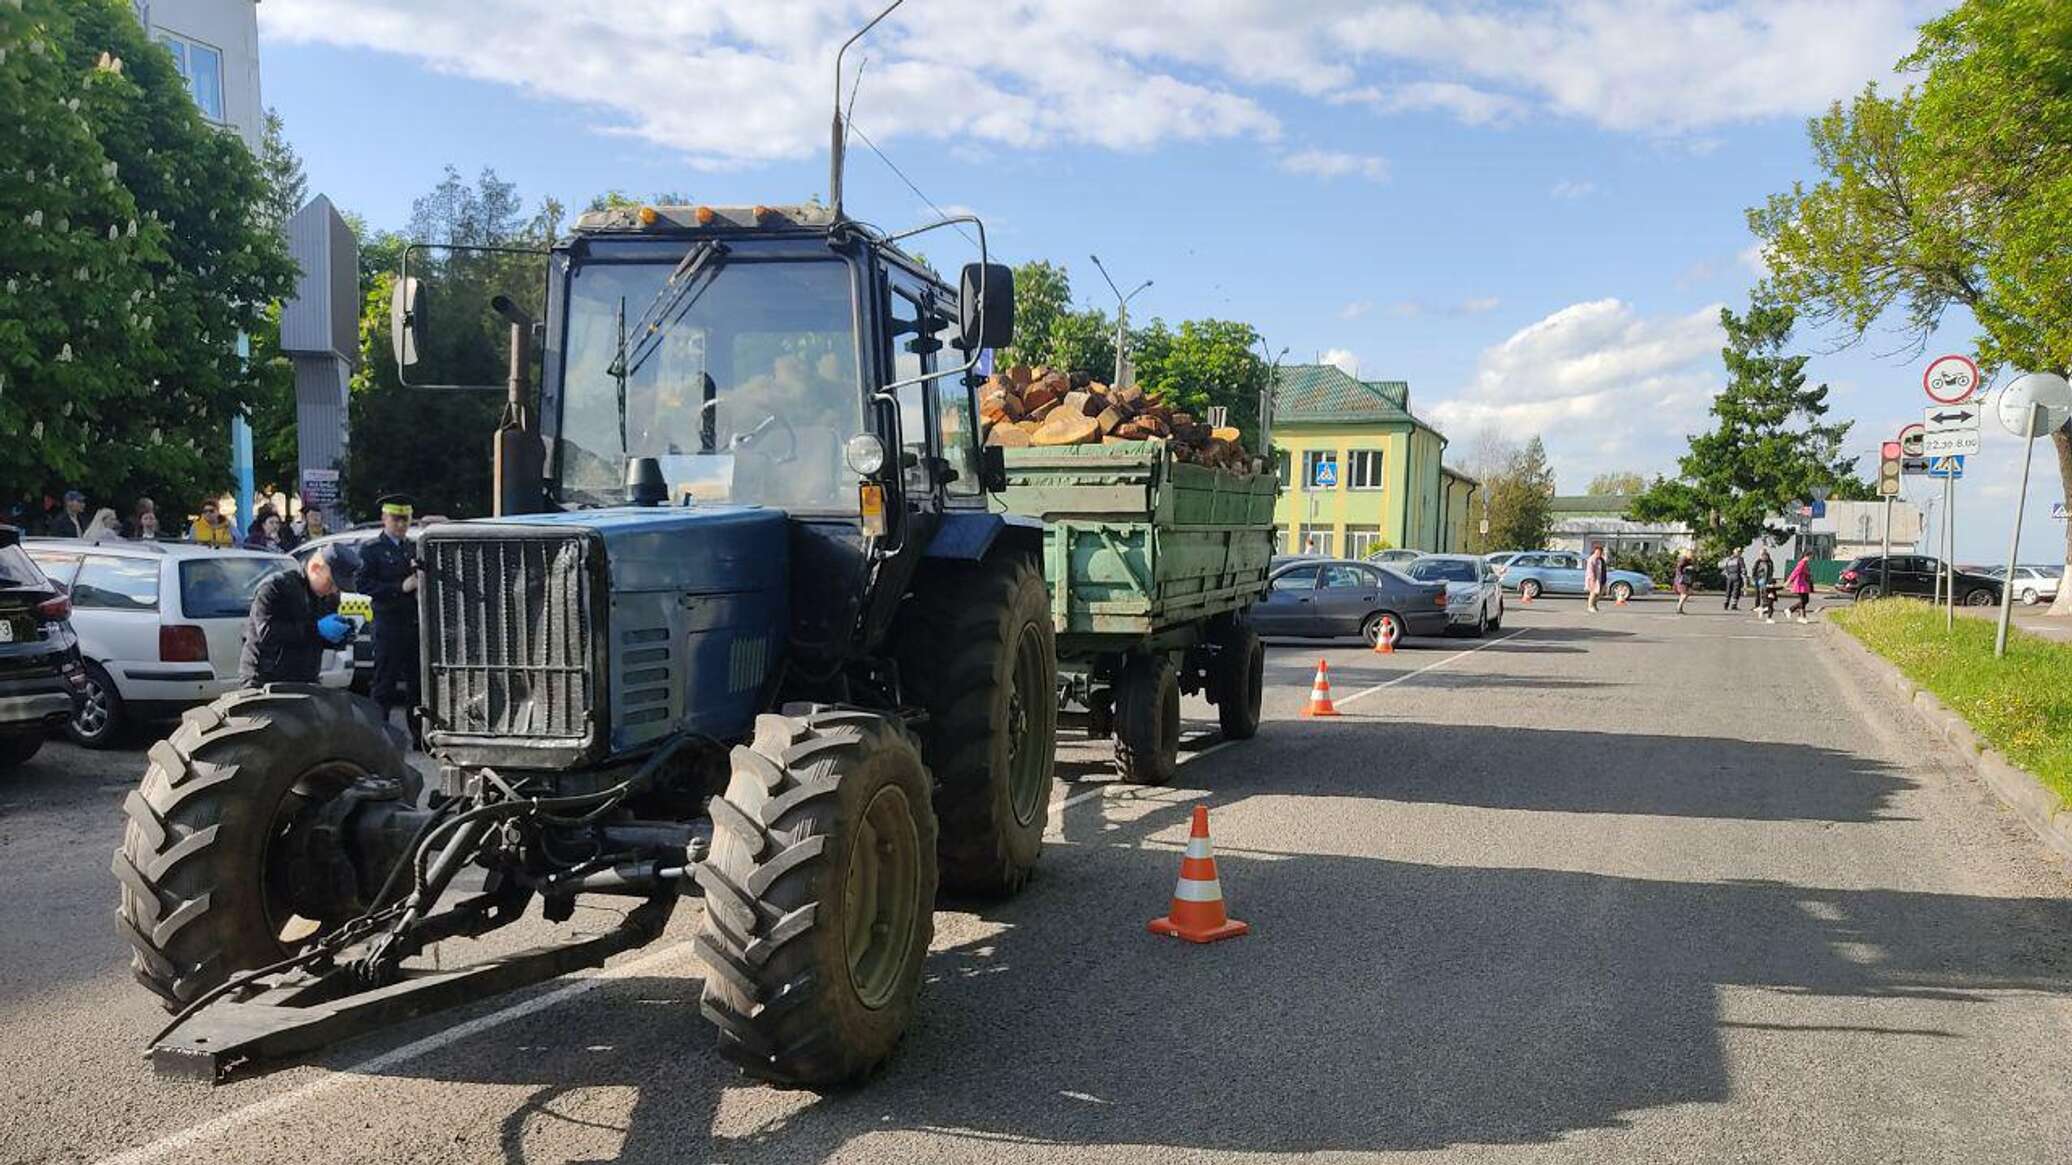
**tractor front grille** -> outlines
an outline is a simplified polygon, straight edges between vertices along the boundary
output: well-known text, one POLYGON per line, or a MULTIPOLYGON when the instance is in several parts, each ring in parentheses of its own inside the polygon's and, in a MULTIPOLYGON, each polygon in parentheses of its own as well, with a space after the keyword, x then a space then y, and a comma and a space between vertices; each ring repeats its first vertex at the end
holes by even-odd
POLYGON ((556 532, 549 535, 425 537, 421 550, 425 563, 425 700, 435 732, 524 743, 577 744, 592 737, 596 649, 602 632, 595 622, 589 536, 556 532))

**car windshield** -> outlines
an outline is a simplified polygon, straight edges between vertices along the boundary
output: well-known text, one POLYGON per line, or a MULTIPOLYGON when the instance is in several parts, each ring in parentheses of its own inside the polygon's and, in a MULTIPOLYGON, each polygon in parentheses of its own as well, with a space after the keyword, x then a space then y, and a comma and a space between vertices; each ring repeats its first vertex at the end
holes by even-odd
POLYGON ((628 458, 656 457, 672 496, 768 505, 797 510, 854 510, 858 503, 855 476, 844 467, 845 443, 864 429, 849 266, 835 260, 722 260, 719 251, 694 251, 637 262, 595 262, 573 268, 568 277, 563 413, 558 447, 561 501, 574 506, 622 502, 628 458))
POLYGON ((1445 559, 1429 559, 1412 564, 1409 571, 1412 577, 1421 581, 1440 581, 1473 583, 1479 579, 1473 564, 1463 560, 1445 559))
POLYGON ((49 585, 44 576, 25 551, 17 544, 0 545, 0 589, 16 589, 25 588, 48 589, 49 585))
POLYGON ((285 568, 286 564, 275 559, 236 557, 210 558, 180 562, 179 571, 182 610, 187 618, 242 618, 248 613, 253 594, 264 579, 285 568))

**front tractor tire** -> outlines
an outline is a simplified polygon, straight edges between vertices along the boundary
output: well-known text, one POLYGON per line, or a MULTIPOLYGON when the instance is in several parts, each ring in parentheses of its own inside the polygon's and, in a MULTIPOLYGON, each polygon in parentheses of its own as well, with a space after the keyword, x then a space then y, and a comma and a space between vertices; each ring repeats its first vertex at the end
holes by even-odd
POLYGON ((912 1020, 931 936, 936 888, 936 820, 920 752, 902 726, 872 712, 789 704, 782 713, 758 716, 752 743, 734 748, 728 789, 709 803, 715 830, 711 853, 695 870, 706 904, 695 946, 707 967, 701 1011, 718 1029, 720 1053, 752 1075, 777 1083, 819 1089, 851 1083, 872 1073, 889 1057, 912 1020))
POLYGON ((365 777, 386 778, 407 786, 406 740, 369 701, 310 685, 280 684, 230 694, 188 712, 171 736, 151 746, 143 779, 124 801, 126 828, 111 867, 120 885, 119 926, 132 947, 132 973, 175 1012, 235 974, 276 963, 345 917, 298 899, 289 875, 291 839, 304 816, 365 777))
POLYGON ((1048 818, 1057 722, 1055 633, 1042 572, 1034 557, 1008 554, 970 565, 932 565, 912 596, 897 633, 901 683, 928 715, 918 728, 925 762, 936 783, 935 810, 941 826, 938 848, 942 885, 952 893, 995 898, 1015 894, 1025 885, 1039 857, 1048 818))

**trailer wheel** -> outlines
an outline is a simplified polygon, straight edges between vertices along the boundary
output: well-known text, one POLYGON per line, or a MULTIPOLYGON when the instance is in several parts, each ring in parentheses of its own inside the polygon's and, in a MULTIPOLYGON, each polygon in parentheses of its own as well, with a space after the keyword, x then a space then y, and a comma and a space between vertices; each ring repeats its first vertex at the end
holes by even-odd
POLYGON ((897 638, 902 682, 929 715, 918 728, 924 759, 936 784, 934 803, 940 826, 938 849, 942 883, 950 892, 993 897, 1009 895, 1023 888, 1040 855, 1052 785, 1057 719, 1055 634, 1042 572, 1034 558, 1015 554, 967 566, 931 567, 903 614, 897 638))
POLYGON ((1177 668, 1166 653, 1132 656, 1117 681, 1115 755, 1119 773, 1124 781, 1153 786, 1169 784, 1177 770, 1180 727, 1180 688, 1177 668))
POLYGON ((1246 626, 1233 624, 1221 630, 1214 638, 1217 653, 1212 668, 1211 689, 1224 739, 1247 740, 1255 736, 1260 722, 1263 696, 1264 645, 1256 633, 1246 626))
POLYGON ((405 741, 371 702, 311 685, 279 684, 230 694, 188 712, 171 736, 151 746, 143 779, 124 801, 126 827, 111 868, 120 884, 119 926, 132 948, 132 973, 174 1012, 236 973, 275 963, 343 918, 317 917, 326 912, 301 902, 290 888, 286 839, 299 818, 366 776, 397 777, 406 770, 405 741))
POLYGON ((936 827, 927 774, 913 741, 899 725, 871 712, 788 704, 783 713, 759 716, 752 743, 734 748, 728 791, 710 803, 715 830, 711 855, 696 868, 706 907, 695 945, 707 968, 701 1011, 718 1028, 720 1054, 759 1078, 797 1086, 828 1088, 871 1073, 890 1055, 912 1019, 933 927, 936 827))
POLYGON ((28 762, 39 752, 44 742, 44 735, 39 729, 26 732, 0 736, 0 772, 8 772, 28 762))

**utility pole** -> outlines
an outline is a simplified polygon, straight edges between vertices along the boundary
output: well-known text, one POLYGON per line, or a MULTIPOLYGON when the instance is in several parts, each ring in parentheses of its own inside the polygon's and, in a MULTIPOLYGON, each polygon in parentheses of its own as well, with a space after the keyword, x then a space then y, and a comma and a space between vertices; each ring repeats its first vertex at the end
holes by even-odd
POLYGON ((1139 293, 1153 285, 1153 281, 1148 279, 1126 294, 1122 292, 1107 271, 1098 256, 1090 254, 1090 258, 1118 299, 1118 309, 1116 325, 1116 359, 1113 381, 1114 387, 1123 387, 1129 370, 1127 358, 1127 303, 1139 293))

